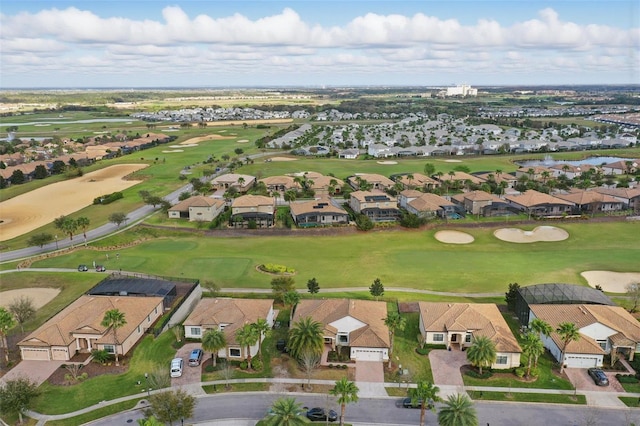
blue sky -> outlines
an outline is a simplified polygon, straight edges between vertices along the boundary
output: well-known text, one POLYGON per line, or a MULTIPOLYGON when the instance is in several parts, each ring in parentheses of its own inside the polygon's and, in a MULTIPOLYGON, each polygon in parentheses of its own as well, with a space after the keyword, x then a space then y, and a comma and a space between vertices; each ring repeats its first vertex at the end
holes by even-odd
POLYGON ((61 1, 3 0, 0 12, 0 88, 57 87, 199 87, 407 85, 442 86, 459 83, 475 85, 640 84, 640 4, 639 0, 576 1, 363 1, 221 1, 187 0, 171 2, 157 1, 61 1))

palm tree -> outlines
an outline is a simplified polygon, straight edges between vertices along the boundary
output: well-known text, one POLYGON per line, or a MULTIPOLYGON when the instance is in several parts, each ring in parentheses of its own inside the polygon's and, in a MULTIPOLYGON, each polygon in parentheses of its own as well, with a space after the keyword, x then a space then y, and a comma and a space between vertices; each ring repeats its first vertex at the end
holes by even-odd
POLYGON ((76 219, 76 224, 83 230, 83 234, 85 243, 86 243, 87 237, 86 232, 90 224, 90 219, 86 217, 80 217, 76 219))
POLYGON ((456 394, 454 395, 449 395, 447 399, 444 403, 445 405, 438 414, 438 422, 440 426, 478 426, 478 421, 476 411, 471 400, 464 394, 456 394))
POLYGON ((467 358, 471 363, 473 365, 479 368, 480 375, 482 375, 482 368, 485 366, 489 367, 495 362, 497 357, 495 344, 486 336, 478 336, 467 350, 467 358))
MULTIPOLYGON (((530 328, 539 335, 544 335, 545 337, 549 337, 553 331, 552 326, 543 320, 538 318, 534 318, 530 324, 530 328)), ((534 367, 537 368, 538 364, 539 355, 534 357, 534 367)))
POLYGON ((388 327, 390 336, 390 344, 389 359, 391 359, 391 354, 393 350, 394 344, 394 337, 396 331, 403 331, 406 326, 406 319, 397 312, 390 312, 384 319, 384 324, 388 327))
POLYGON ((219 330, 211 329, 206 331, 202 337, 202 348, 207 351, 212 353, 212 359, 213 367, 215 367, 217 362, 217 354, 219 350, 226 347, 226 339, 224 333, 219 330))
POLYGON ((290 318, 289 322, 291 323, 293 319, 294 311, 295 306, 300 302, 300 295, 296 290, 292 290, 286 292, 283 296, 283 300, 284 304, 290 308, 290 318))
POLYGON ((268 426, 295 426, 309 423, 310 421, 305 415, 300 403, 297 403, 294 398, 280 398, 274 401, 269 412, 268 418, 263 421, 268 426))
POLYGON ((9 361, 9 347, 7 341, 7 334, 9 330, 15 326, 15 320, 12 314, 8 310, 3 307, 0 307, 0 343, 4 349, 5 361, 8 365, 9 361))
POLYGON ((116 366, 119 366, 118 349, 119 344, 117 334, 117 329, 122 327, 128 323, 125 318, 125 314, 117 309, 113 309, 106 312, 100 325, 111 329, 113 333, 114 343, 115 362, 116 366))
POLYGON ((267 334, 271 328, 270 324, 263 318, 258 318, 255 323, 251 324, 255 328, 259 335, 258 344, 258 352, 261 359, 262 359, 262 355, 261 351, 262 341, 267 334))
POLYGON ((355 383, 350 381, 345 377, 344 377, 337 381, 334 387, 328 393, 333 396, 337 396, 337 401, 341 406, 340 422, 340 426, 344 426, 344 417, 346 408, 346 404, 358 401, 358 394, 359 390, 355 383))
POLYGON ((409 390, 409 395, 411 398, 412 404, 416 404, 419 400, 421 402, 420 407, 420 426, 424 426, 424 421, 427 407, 431 410, 435 409, 434 403, 441 400, 437 394, 439 393, 440 389, 431 382, 421 380, 417 382, 417 387, 409 390))
POLYGON ((251 348, 259 339, 259 335, 255 327, 251 324, 245 324, 242 328, 238 329, 235 336, 237 341, 242 347, 246 347, 247 352, 246 355, 248 366, 250 370, 252 369, 251 358, 251 348))
POLYGON ((562 354, 561 363, 560 373, 562 374, 564 369, 564 365, 566 353, 566 349, 568 345, 571 341, 576 341, 580 339, 580 333, 575 323, 564 322, 559 324, 556 330, 563 342, 562 354))
POLYGON ((522 348, 522 354, 526 356, 528 359, 526 377, 529 377, 532 365, 532 362, 535 358, 537 366, 537 361, 538 357, 544 353, 544 345, 540 339, 539 335, 533 332, 527 332, 522 336, 522 340, 520 344, 522 348))
POLYGON ((301 319, 293 325, 289 332, 289 346, 292 356, 297 358, 306 350, 318 354, 322 353, 324 345, 324 340, 322 330, 322 326, 319 322, 315 321, 310 317, 306 317, 301 319))

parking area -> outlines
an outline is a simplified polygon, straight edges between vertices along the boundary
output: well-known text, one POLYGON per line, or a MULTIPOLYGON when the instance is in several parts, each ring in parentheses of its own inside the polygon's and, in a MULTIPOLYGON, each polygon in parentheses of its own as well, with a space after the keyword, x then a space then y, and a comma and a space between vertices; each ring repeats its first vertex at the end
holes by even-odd
POLYGON ((433 375, 434 383, 439 386, 442 385, 463 386, 464 385, 460 369, 464 365, 469 364, 466 357, 466 353, 458 350, 446 351, 448 350, 433 350, 429 352, 429 358, 433 375))
MULTIPOLYGON (((184 362, 183 373, 181 377, 171 379, 172 386, 180 386, 193 384, 197 384, 201 382, 201 366, 195 367, 190 367, 188 364, 189 355, 192 350, 197 348, 201 348, 201 343, 187 343, 177 351, 175 357, 178 358, 182 358, 184 362)), ((170 367, 167 364, 167 369, 170 367)))
POLYGON ((615 376, 617 372, 612 372, 604 371, 609 381, 609 386, 597 386, 589 375, 587 369, 577 368, 566 368, 564 371, 570 381, 575 387, 577 390, 590 391, 613 392, 624 392, 623 388, 618 381, 615 376))

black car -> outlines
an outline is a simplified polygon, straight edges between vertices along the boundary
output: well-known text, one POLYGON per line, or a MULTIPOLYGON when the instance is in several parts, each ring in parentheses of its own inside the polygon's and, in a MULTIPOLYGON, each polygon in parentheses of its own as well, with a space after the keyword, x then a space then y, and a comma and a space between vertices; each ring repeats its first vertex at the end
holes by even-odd
POLYGON ((82 264, 78 266, 78 271, 84 272, 88 271, 88 269, 87 265, 82 264))
MULTIPOLYGON (((402 404, 403 408, 415 408, 417 409, 421 408, 422 403, 421 399, 416 400, 415 403, 412 402, 412 398, 407 397, 402 400, 402 404)), ((428 401, 427 405, 426 406, 427 409, 432 409, 433 407, 433 401, 428 401)))
POLYGON ((601 369, 597 368, 589 368, 588 371, 589 376, 591 376, 597 386, 607 386, 609 385, 609 381, 606 375, 601 369))
MULTIPOLYGON (((312 421, 326 421, 327 417, 326 410, 320 407, 316 407, 308 410, 306 414, 307 418, 312 421)), ((338 417, 337 413, 333 410, 328 410, 328 420, 331 422, 335 422, 338 417)))

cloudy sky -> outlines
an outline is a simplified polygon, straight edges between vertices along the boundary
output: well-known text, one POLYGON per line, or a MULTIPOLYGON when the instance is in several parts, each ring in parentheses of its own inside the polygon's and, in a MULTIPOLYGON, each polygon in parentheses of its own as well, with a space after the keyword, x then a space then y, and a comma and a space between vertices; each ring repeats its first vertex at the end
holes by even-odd
POLYGON ((343 1, 251 1, 181 0, 169 2, 150 0, 108 1, 2 0, 0 15, 0 88, 57 87, 167 87, 402 85, 439 86, 461 83, 477 85, 620 84, 640 83, 640 8, 638 0, 487 1, 431 0, 343 1))

